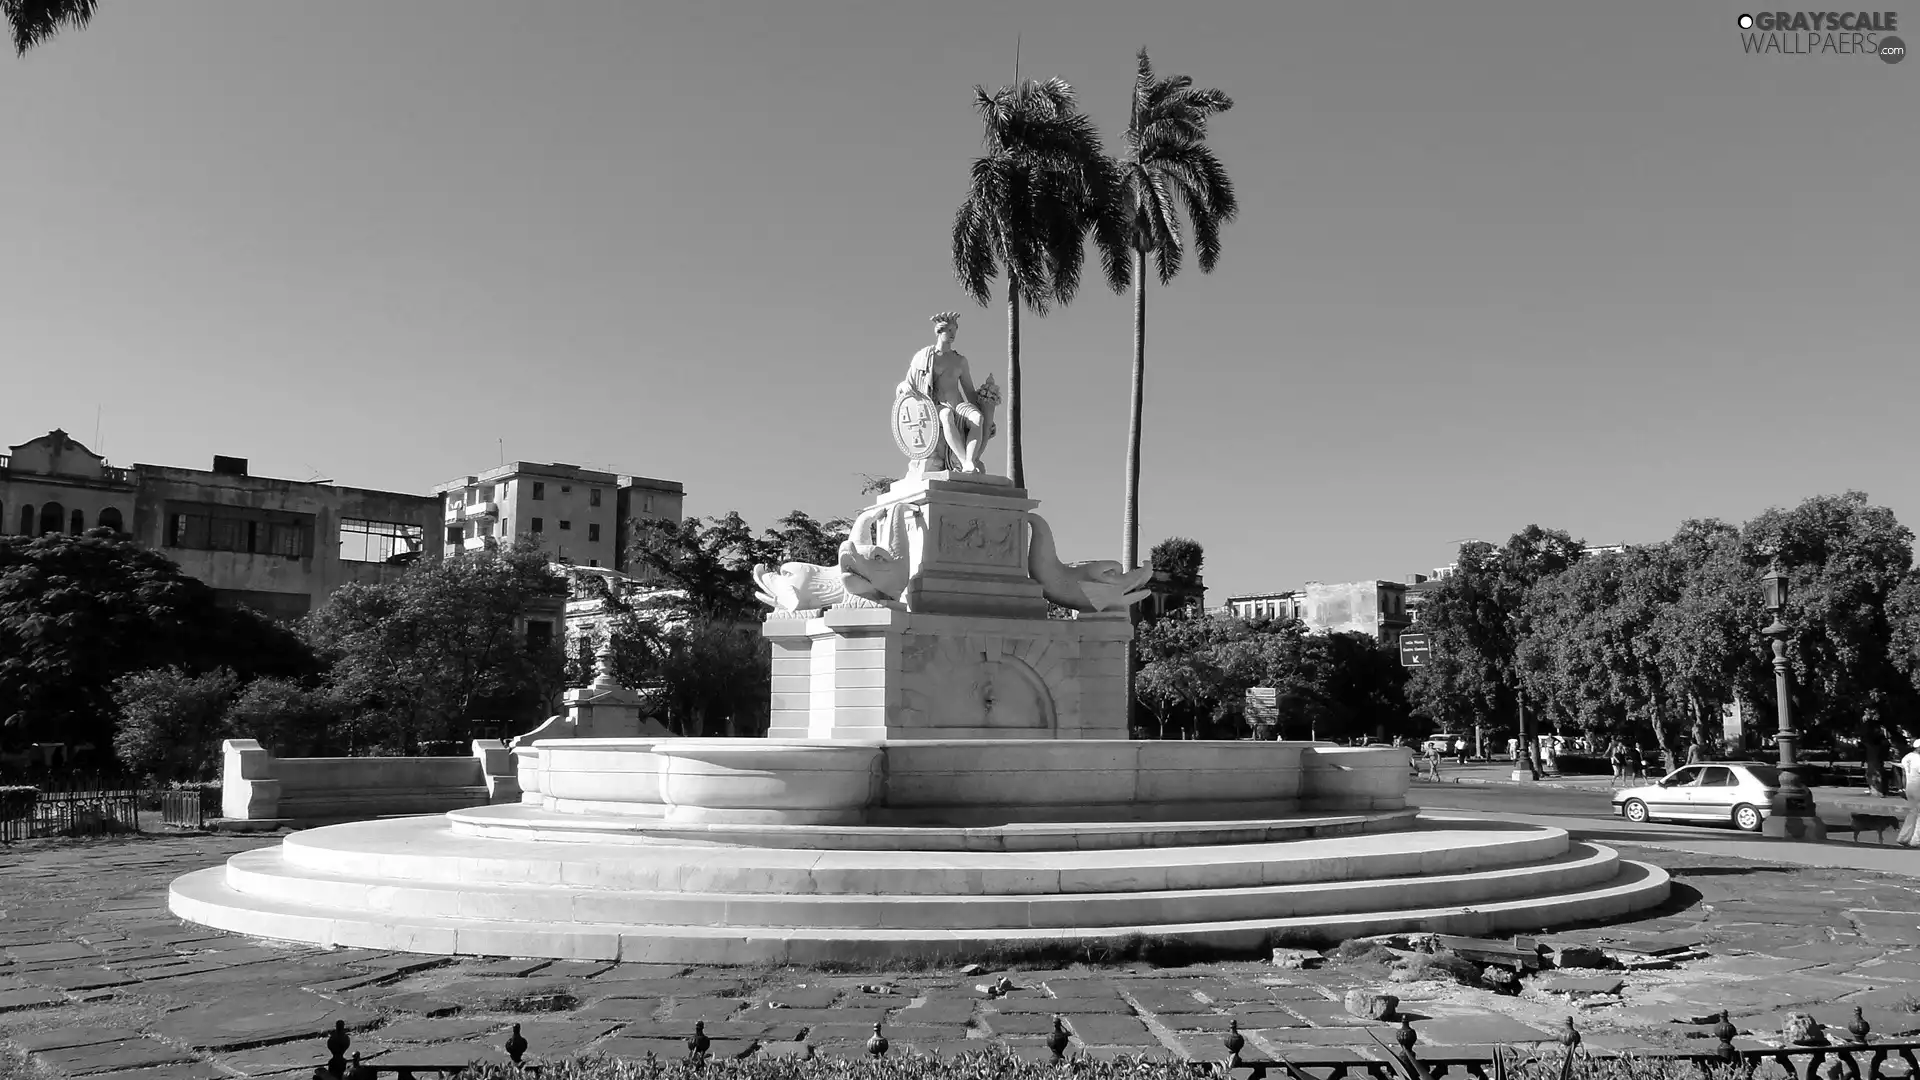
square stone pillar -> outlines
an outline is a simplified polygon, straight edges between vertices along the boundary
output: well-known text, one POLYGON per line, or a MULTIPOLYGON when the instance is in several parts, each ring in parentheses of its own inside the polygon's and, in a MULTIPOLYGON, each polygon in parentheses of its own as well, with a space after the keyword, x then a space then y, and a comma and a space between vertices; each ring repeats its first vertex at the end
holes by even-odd
POLYGON ((911 512, 908 521, 911 581, 902 599, 911 612, 1044 619, 1048 608, 1040 586, 1028 573, 1028 557, 1031 529, 1025 514, 1039 504, 1003 478, 955 480, 932 474, 895 482, 876 505, 889 507, 903 502, 911 512))
POLYGON ((1133 631, 1126 611, 1068 619, 983 617, 914 612, 860 604, 772 614, 762 629, 773 650, 773 707, 768 737, 823 739, 984 739, 1127 738, 1126 650, 1133 631))

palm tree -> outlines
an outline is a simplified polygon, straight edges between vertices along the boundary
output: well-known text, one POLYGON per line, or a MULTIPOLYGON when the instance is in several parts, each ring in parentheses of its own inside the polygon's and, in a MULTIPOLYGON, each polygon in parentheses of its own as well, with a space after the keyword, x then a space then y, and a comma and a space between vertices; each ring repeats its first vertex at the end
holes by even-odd
POLYGON ((1124 512, 1123 565, 1137 566, 1139 470, 1144 393, 1146 260, 1152 254, 1160 283, 1166 286, 1179 271, 1184 255, 1179 204, 1184 204, 1202 272, 1212 272, 1220 253, 1219 226, 1237 216, 1237 200, 1224 167, 1205 142, 1209 118, 1232 107, 1232 100, 1218 89, 1195 90, 1188 76, 1155 77, 1146 49, 1140 49, 1124 155, 1116 164, 1121 176, 1123 212, 1127 215, 1134 291, 1134 344, 1124 512))
POLYGON ((969 192, 956 213, 952 237, 954 269, 960 284, 979 305, 988 304, 992 279, 1003 269, 1007 276, 1008 356, 1005 415, 1008 474, 1017 486, 1024 486, 1021 428, 1019 321, 1022 303, 1037 316, 1070 303, 1079 288, 1086 232, 1092 230, 1109 285, 1117 292, 1125 288, 1129 271, 1116 165, 1101 152, 1099 137, 1090 120, 1078 110, 1073 89, 1063 79, 1026 80, 991 93, 976 85, 975 105, 984 123, 985 155, 973 161, 969 192))
POLYGON ((65 25, 78 29, 85 26, 93 15, 97 0, 0 0, 0 15, 8 24, 17 55, 22 57, 28 49, 50 38, 65 25))

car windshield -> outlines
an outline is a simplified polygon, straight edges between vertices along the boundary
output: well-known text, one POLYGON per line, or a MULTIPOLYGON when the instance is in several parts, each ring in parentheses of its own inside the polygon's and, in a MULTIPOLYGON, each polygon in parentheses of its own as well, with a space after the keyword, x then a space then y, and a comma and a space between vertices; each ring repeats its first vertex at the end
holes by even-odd
POLYGON ((1778 787, 1780 783, 1778 769, 1774 766, 1746 766, 1745 770, 1755 778, 1762 785, 1768 787, 1778 787))

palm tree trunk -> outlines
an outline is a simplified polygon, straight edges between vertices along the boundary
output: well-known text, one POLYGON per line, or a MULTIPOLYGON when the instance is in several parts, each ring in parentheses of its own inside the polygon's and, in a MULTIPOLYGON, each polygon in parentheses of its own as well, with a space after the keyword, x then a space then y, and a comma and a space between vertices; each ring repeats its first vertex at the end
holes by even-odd
POLYGON ((1008 294, 1008 382, 1006 396, 1008 475, 1016 488, 1025 488, 1021 434, 1021 376, 1019 342, 1019 292, 1017 283, 1010 276, 1008 294))
POLYGON ((1127 569, 1138 567, 1138 504, 1144 391, 1145 293, 1145 252, 1136 248, 1134 252, 1134 321, 1130 424, 1129 428, 1124 499, 1122 564, 1127 569))

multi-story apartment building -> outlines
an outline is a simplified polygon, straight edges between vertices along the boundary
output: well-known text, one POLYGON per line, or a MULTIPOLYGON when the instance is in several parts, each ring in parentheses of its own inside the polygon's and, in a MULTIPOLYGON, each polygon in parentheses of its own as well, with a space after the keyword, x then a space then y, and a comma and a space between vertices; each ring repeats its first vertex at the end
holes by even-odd
POLYGON ((212 471, 143 464, 118 469, 59 429, 15 447, 0 462, 0 531, 37 535, 51 531, 79 533, 100 525, 129 533, 136 542, 162 552, 228 602, 244 604, 276 618, 296 618, 321 605, 341 584, 389 580, 417 559, 440 555, 439 501, 430 497, 252 476, 245 459, 216 456, 212 471))
POLYGON ((624 560, 628 522, 637 516, 679 521, 684 499, 683 486, 675 482, 588 469, 565 463, 544 464, 516 461, 437 486, 434 491, 444 499, 443 515, 444 541, 449 549, 472 549, 525 536, 537 540, 556 561, 590 567, 619 568, 624 560))
POLYGON ((1270 617, 1299 620, 1315 631, 1368 633, 1391 645, 1410 623, 1406 602, 1407 586, 1394 581, 1376 580, 1344 583, 1307 582, 1302 589, 1228 596, 1225 609, 1242 618, 1270 617))

